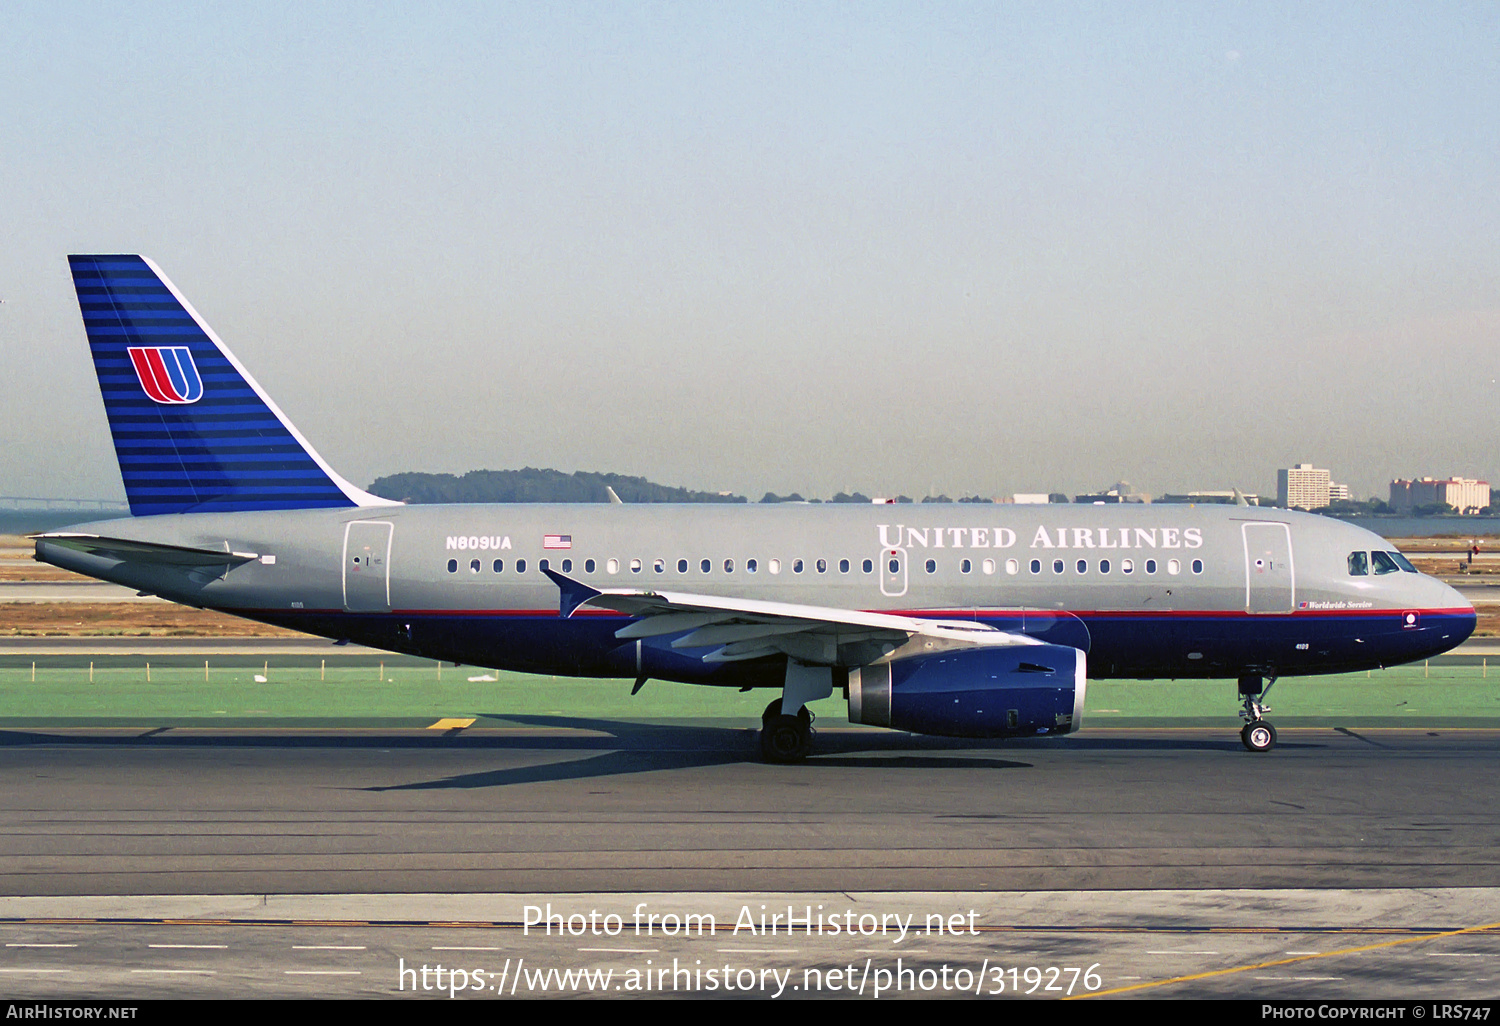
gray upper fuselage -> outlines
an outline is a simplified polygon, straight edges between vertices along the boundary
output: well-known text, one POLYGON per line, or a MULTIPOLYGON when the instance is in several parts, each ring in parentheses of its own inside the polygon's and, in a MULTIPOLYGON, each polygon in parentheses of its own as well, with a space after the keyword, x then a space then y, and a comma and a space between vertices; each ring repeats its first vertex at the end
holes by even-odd
POLYGON ((1394 548, 1370 531, 1329 518, 1255 507, 1155 505, 582 505, 478 504, 164 516, 104 521, 70 529, 119 538, 254 553, 261 558, 216 576, 113 561, 38 543, 39 558, 188 603, 234 611, 306 609, 557 611, 559 588, 539 571, 542 562, 596 588, 644 588, 870 610, 1056 609, 1074 611, 1242 611, 1255 608, 1258 539, 1288 535, 1288 579, 1273 602, 1289 608, 1462 609, 1469 604, 1440 581, 1412 573, 1351 576, 1348 553, 1394 548), (360 546, 389 535, 387 567, 356 564, 346 534, 360 546), (371 573, 387 575, 389 605, 371 605, 371 573))

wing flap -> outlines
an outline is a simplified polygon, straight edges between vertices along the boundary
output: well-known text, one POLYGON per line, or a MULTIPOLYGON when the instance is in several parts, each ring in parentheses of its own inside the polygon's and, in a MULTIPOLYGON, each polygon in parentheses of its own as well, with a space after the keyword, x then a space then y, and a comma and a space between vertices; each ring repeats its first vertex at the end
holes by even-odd
POLYGON ((1023 632, 1002 631, 983 623, 721 596, 640 589, 596 589, 549 569, 544 571, 561 589, 560 615, 568 617, 584 606, 611 610, 637 618, 615 632, 622 641, 683 634, 672 642, 673 649, 713 648, 701 658, 706 662, 731 662, 783 655, 799 661, 820 664, 863 663, 893 652, 920 636, 945 648, 1037 645, 1045 643, 1023 632))

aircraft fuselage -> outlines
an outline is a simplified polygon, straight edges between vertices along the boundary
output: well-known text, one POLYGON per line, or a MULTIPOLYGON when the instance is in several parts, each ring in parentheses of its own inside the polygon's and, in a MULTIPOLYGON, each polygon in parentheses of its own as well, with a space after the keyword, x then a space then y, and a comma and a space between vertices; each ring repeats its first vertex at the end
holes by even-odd
MULTIPOLYGON (((632 617, 589 607, 561 617, 559 589, 543 566, 594 588, 653 589, 981 623, 1085 650, 1089 677, 1186 678, 1305 675, 1370 669, 1418 659, 1450 649, 1473 632, 1473 607, 1447 585, 1409 570, 1352 572, 1351 553, 1393 552, 1395 547, 1369 531, 1330 518, 1258 507, 1155 505, 484 505, 476 504, 165 515, 108 521, 69 529, 114 538, 254 555, 236 565, 196 566, 112 558, 37 539, 38 559, 177 601, 378 648, 467 664, 558 675, 653 677, 708 685, 781 687, 787 674, 785 655, 727 663, 704 659, 720 646, 672 647, 683 633, 628 641, 615 635, 632 617)), ((854 646, 837 649, 824 663, 846 669, 892 656, 854 646)))

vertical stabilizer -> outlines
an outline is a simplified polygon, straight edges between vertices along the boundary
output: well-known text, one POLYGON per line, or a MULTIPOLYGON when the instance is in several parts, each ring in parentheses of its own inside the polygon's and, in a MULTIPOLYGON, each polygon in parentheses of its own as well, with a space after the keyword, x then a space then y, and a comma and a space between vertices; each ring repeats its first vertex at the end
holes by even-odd
POLYGON ((198 512, 320 508, 395 504, 354 487, 328 466, 151 260, 135 255, 72 256, 68 257, 130 507, 134 515, 198 512))

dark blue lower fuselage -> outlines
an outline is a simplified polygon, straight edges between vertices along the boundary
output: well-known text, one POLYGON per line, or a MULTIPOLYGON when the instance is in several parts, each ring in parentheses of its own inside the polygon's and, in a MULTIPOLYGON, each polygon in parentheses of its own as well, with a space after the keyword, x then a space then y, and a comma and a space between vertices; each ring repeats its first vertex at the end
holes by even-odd
MULTIPOLYGON (((1443 610, 1265 614, 1188 612, 1151 615, 1097 612, 1050 618, 1044 625, 1026 629, 1040 640, 1086 649, 1090 678, 1232 678, 1250 675, 1273 677, 1353 672, 1410 662, 1446 652, 1473 632, 1477 618, 1472 610, 1443 610)), ((535 611, 467 613, 415 611, 368 613, 306 610, 248 613, 257 619, 308 632, 410 654, 471 665, 566 676, 639 677, 726 686, 781 687, 785 676, 785 659, 780 657, 729 663, 704 663, 708 649, 672 649, 673 636, 623 642, 614 636, 631 618, 597 613, 568 619, 535 611)), ((980 617, 999 630, 1017 629, 1016 617, 980 617)), ((928 614, 953 619, 964 615, 949 611, 928 614)))

